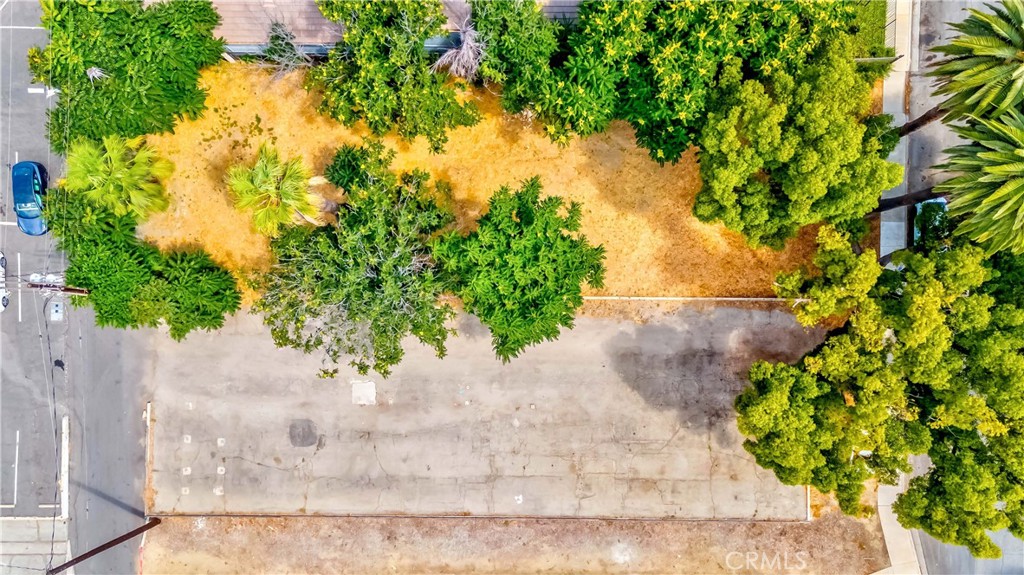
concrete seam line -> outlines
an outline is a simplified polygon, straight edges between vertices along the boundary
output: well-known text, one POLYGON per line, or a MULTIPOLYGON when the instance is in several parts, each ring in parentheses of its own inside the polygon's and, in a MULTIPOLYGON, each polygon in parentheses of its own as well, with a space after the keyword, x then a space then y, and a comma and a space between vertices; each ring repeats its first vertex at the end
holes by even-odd
POLYGON ((377 514, 316 514, 284 513, 236 513, 218 512, 214 513, 192 512, 187 513, 147 512, 146 516, 152 518, 171 519, 204 517, 213 518, 251 518, 328 519, 350 519, 355 520, 378 519, 393 519, 398 520, 415 519, 472 520, 483 520, 562 521, 604 522, 621 523, 633 522, 640 523, 688 523, 703 522, 726 523, 780 524, 799 524, 809 522, 802 518, 787 519, 715 518, 644 517, 640 518, 612 517, 580 517, 561 515, 554 516, 530 515, 470 515, 448 514, 403 514, 399 515, 377 514))
POLYGON ((809 523, 812 519, 811 494, 811 489, 809 485, 806 485, 805 488, 806 513, 806 519, 809 523))
POLYGON ((802 303, 810 300, 803 298, 790 299, 773 297, 728 297, 706 296, 583 296, 584 301, 720 301, 743 302, 785 302, 802 303))
POLYGON ((62 443, 60 477, 61 475, 60 487, 61 519, 67 520, 69 516, 69 459, 70 443, 69 445, 70 432, 69 415, 64 415, 62 419, 62 429, 61 433, 62 443))

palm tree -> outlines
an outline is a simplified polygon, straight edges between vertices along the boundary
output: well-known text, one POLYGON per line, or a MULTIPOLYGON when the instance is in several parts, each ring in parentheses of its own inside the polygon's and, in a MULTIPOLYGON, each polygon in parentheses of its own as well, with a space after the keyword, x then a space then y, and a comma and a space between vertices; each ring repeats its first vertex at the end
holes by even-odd
POLYGON ((934 191, 950 195, 949 211, 952 217, 964 216, 955 233, 967 236, 984 247, 989 254, 1005 249, 1016 254, 1024 253, 1024 116, 1014 108, 996 120, 970 119, 965 127, 954 126, 953 130, 971 143, 954 147, 946 151, 949 156, 948 162, 936 167, 960 174, 936 186, 934 191))
POLYGON ((298 158, 282 162, 276 150, 265 143, 259 149, 256 162, 252 167, 237 165, 230 169, 227 178, 227 183, 234 196, 236 208, 243 210, 251 209, 254 228, 260 233, 272 237, 279 236, 283 225, 303 221, 320 223, 320 207, 323 203, 320 197, 308 192, 309 172, 298 158))
POLYGON ((995 118, 1024 101, 1024 0, 1002 0, 1001 5, 986 5, 992 10, 991 14, 975 9, 970 9, 970 16, 960 23, 950 24, 960 34, 949 44, 933 50, 947 57, 935 63, 929 75, 939 78, 934 95, 948 97, 931 110, 900 128, 901 137, 941 117, 948 122, 966 117, 995 118))
POLYGON ((72 145, 67 157, 68 167, 64 187, 70 191, 83 193, 88 200, 97 205, 109 209, 119 216, 131 214, 138 219, 143 219, 151 213, 166 209, 168 202, 164 189, 163 183, 173 172, 174 167, 172 163, 157 156, 155 150, 144 143, 144 137, 126 138, 119 136, 105 136, 100 143, 82 138, 72 145))

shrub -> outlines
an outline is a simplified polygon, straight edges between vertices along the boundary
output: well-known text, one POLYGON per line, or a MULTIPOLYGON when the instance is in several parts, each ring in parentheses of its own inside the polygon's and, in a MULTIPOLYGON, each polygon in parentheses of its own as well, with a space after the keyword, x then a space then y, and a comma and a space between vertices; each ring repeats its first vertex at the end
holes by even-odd
POLYGON ((481 75, 485 81, 502 85, 501 100, 503 107, 511 113, 517 113, 532 105, 545 84, 552 82, 551 60, 558 48, 558 25, 547 19, 536 0, 471 0, 472 17, 485 48, 484 57, 481 67, 481 75))
POLYGON ((318 6, 325 17, 346 27, 343 40, 330 51, 327 62, 312 69, 307 76, 307 87, 322 91, 321 112, 350 125, 362 118, 374 134, 383 135, 395 128, 406 140, 424 135, 433 151, 440 152, 447 140, 447 130, 458 126, 471 125, 478 121, 478 112, 472 104, 459 104, 454 89, 447 85, 445 76, 432 73, 424 43, 428 38, 441 34, 445 19, 438 0, 382 0, 378 1, 318 0, 318 6))
POLYGON ((200 69, 218 62, 224 43, 211 35, 220 18, 208 0, 172 0, 142 8, 142 0, 122 0, 98 3, 81 0, 44 0, 42 24, 50 31, 50 43, 42 49, 34 48, 29 52, 29 62, 35 81, 60 88, 58 104, 49 114, 48 130, 51 147, 60 154, 81 137, 97 140, 106 135, 132 137, 172 130, 178 118, 200 116, 205 106, 205 92, 197 84, 200 69))

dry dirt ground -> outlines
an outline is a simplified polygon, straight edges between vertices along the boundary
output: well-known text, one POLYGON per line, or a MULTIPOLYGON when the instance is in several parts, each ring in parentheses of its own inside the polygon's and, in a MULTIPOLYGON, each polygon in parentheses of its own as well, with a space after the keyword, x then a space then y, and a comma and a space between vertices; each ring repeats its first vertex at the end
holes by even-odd
POLYGON ((810 523, 567 520, 458 518, 349 518, 173 517, 147 533, 139 572, 145 575, 291 573, 348 573, 366 575, 381 573, 432 574, 498 573, 503 574, 563 573, 584 574, 661 574, 773 573, 845 575, 873 573, 889 565, 877 520, 850 519, 831 507, 810 523))
MULTIPOLYGON (((814 229, 810 226, 782 252, 747 249, 742 237, 719 226, 702 224, 691 215, 693 200, 700 187, 699 170, 692 149, 677 164, 661 167, 636 146, 633 133, 627 123, 615 122, 607 132, 558 148, 527 119, 502 115, 496 98, 483 89, 465 94, 484 112, 478 125, 452 131, 444 154, 430 154, 422 137, 411 144, 389 137, 384 141, 399 152, 393 167, 399 170, 423 169, 453 185, 453 199, 461 227, 465 229, 485 210, 488 197, 501 186, 512 185, 539 174, 546 192, 582 202, 584 208, 583 231, 592 242, 604 245, 607 251, 606 289, 591 294, 695 296, 770 296, 774 274, 808 261, 813 250, 814 229)), ((361 124, 350 130, 316 112, 317 97, 302 89, 300 72, 275 81, 270 73, 251 65, 225 63, 204 71, 200 84, 210 91, 203 119, 180 123, 173 134, 150 136, 148 141, 177 166, 168 186, 172 206, 142 226, 143 235, 163 248, 190 244, 203 246, 215 259, 236 272, 265 269, 271 261, 267 240, 251 231, 247 215, 234 211, 223 179, 229 165, 251 161, 261 142, 272 141, 285 158, 302 156, 315 173, 321 173, 340 145, 359 142, 366 133, 361 124)), ((331 195, 330 185, 314 189, 331 195)))

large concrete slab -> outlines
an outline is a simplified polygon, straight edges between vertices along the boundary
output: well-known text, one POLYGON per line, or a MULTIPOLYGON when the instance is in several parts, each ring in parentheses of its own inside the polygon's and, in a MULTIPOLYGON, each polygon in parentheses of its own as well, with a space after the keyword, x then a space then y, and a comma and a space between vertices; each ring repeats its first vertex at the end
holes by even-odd
POLYGON ((685 310, 646 324, 585 318, 556 342, 540 345, 506 366, 493 359, 486 329, 465 317, 444 361, 417 345, 407 344, 408 356, 389 381, 342 371, 338 380, 317 380, 318 360, 291 350, 277 350, 256 317, 243 317, 214 335, 192 335, 184 343, 162 343, 155 368, 149 510, 152 514, 251 513, 369 515, 393 514, 805 520, 807 505, 803 488, 782 486, 747 455, 735 427, 732 401, 744 385, 743 375, 754 358, 795 359, 821 336, 804 330, 786 313, 719 308, 708 311, 685 310))

